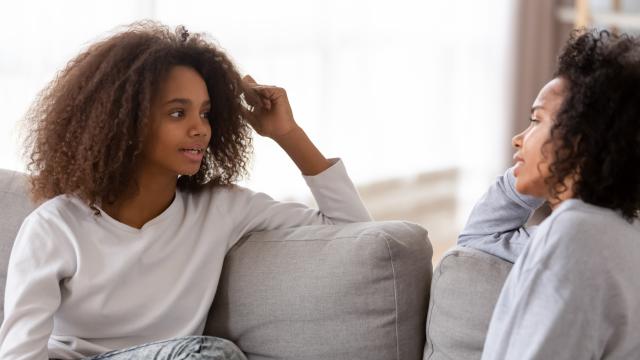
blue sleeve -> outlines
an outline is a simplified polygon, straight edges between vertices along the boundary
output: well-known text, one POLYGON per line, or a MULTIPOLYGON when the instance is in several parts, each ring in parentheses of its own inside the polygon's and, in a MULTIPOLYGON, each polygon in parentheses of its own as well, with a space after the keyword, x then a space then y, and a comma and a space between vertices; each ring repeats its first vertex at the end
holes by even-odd
POLYGON ((492 185, 474 207, 466 224, 458 239, 458 245, 474 248, 501 258, 510 262, 514 262, 522 251, 524 246, 533 235, 535 227, 523 227, 536 209, 543 204, 544 200, 520 194, 515 189, 515 178, 513 174, 513 168, 510 168, 492 185))

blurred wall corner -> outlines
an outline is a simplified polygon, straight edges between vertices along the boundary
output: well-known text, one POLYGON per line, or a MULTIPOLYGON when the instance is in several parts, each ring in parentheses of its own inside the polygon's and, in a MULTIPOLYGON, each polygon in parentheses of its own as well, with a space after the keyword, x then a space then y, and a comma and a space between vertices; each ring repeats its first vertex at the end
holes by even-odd
MULTIPOLYGON (((560 22, 556 16, 559 5, 559 0, 519 0, 516 9, 514 56, 515 66, 513 66, 514 80, 513 117, 510 126, 510 134, 518 133, 528 126, 528 119, 532 103, 541 88, 552 78, 556 63, 556 58, 562 45, 570 33, 571 26, 560 22)), ((514 152, 510 147, 506 153, 510 154, 514 152)))
POLYGON ((456 193, 460 174, 458 168, 448 168, 440 170, 420 173, 410 177, 398 177, 359 186, 358 191, 375 221, 394 220, 404 220, 419 224, 427 229, 433 250, 433 256, 432 261, 434 265, 438 263, 444 253, 451 247, 455 245, 460 228, 456 226, 455 221, 457 210, 456 193))
MULTIPOLYGON (((516 9, 514 58, 515 64, 513 68, 513 85, 514 89, 512 121, 510 123, 510 130, 511 134, 519 133, 528 126, 528 119, 532 103, 540 90, 552 77, 555 70, 557 57, 564 43, 569 37, 572 27, 570 23, 562 22, 558 17, 559 7, 563 5, 571 5, 573 1, 565 0, 519 0, 516 9)), ((551 213, 547 205, 537 210, 532 219, 530 225, 539 223, 551 213)), ((512 154, 514 150, 510 147, 507 153, 512 154)))

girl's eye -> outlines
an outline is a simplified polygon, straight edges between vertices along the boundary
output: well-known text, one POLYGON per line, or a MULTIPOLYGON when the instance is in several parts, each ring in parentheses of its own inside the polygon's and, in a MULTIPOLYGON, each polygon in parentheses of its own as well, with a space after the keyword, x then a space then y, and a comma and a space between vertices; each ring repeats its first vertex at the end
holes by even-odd
POLYGON ((529 121, 531 124, 535 124, 539 123, 539 120, 538 119, 530 118, 529 121))
POLYGON ((206 119, 210 119, 210 112, 206 111, 206 112, 201 113, 201 117, 206 119))
POLYGON ((179 118, 184 116, 184 111, 182 110, 177 110, 172 112, 168 115, 175 118, 179 118))

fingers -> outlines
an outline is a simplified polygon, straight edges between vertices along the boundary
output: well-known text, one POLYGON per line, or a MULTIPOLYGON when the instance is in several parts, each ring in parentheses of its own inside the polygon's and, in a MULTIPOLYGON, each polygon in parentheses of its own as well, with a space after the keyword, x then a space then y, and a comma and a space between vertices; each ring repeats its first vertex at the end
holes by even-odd
POLYGON ((263 96, 270 98, 278 97, 284 94, 285 90, 282 88, 275 86, 259 84, 249 75, 245 75, 241 80, 246 83, 249 87, 253 89, 259 93, 263 96))
POLYGON ((251 76, 247 74, 241 79, 244 81, 250 84, 254 84, 257 85, 257 83, 251 76))
POLYGON ((262 96, 257 92, 255 88, 257 84, 253 78, 249 75, 245 75, 242 79, 242 83, 245 100, 253 109, 258 110, 263 107, 262 96))
POLYGON ((282 88, 275 86, 266 85, 258 84, 251 76, 247 74, 241 80, 246 84, 247 88, 252 90, 261 99, 257 99, 252 96, 248 101, 254 105, 259 101, 264 109, 268 111, 272 108, 274 102, 284 96, 286 99, 286 90, 282 88))

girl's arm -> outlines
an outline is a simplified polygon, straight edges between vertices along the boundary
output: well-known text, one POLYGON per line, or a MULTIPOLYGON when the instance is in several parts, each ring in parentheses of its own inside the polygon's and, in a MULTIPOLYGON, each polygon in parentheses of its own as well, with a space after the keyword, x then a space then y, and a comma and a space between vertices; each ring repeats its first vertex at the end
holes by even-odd
POLYGON ((65 246, 50 240, 56 236, 36 214, 31 214, 23 222, 12 249, 8 270, 4 303, 4 320, 0 329, 0 359, 7 360, 17 359, 48 360, 47 344, 53 328, 53 316, 61 301, 60 282, 71 275, 75 266, 75 259, 65 246))
POLYGON ((524 246, 533 235, 536 227, 528 227, 524 226, 536 209, 543 204, 544 200, 520 194, 515 189, 515 178, 513 174, 513 168, 509 168, 502 176, 498 177, 496 181, 474 207, 464 228, 458 238, 458 245, 474 248, 499 257, 510 262, 514 262, 523 250, 524 246))
POLYGON ((271 86, 258 85, 248 75, 244 80, 259 96, 260 110, 251 124, 259 134, 273 139, 284 149, 301 171, 320 209, 313 209, 298 203, 276 201, 264 193, 257 193, 238 187, 227 194, 233 196, 223 203, 227 203, 226 215, 237 220, 235 224, 235 234, 231 237, 232 242, 249 232, 308 225, 349 223, 354 222, 364 222, 372 220, 355 187, 351 181, 341 160, 337 159, 327 160, 308 138, 304 132, 295 122, 284 89, 271 86))

